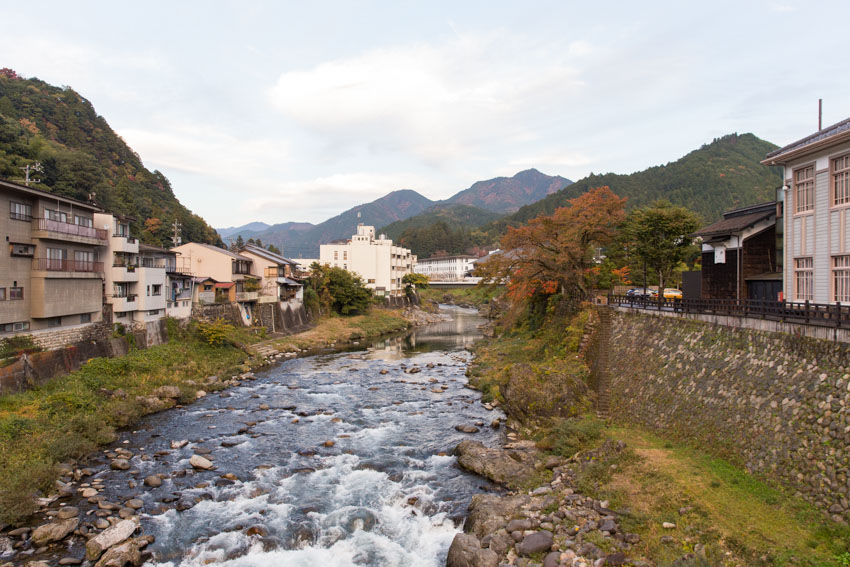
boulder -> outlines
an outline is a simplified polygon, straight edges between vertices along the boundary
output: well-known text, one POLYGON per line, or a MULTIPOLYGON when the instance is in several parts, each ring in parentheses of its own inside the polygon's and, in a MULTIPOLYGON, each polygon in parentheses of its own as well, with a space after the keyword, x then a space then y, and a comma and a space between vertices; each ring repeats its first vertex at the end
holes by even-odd
POLYGON ((111 469, 116 470, 128 470, 131 466, 128 460, 122 458, 118 458, 111 461, 110 465, 111 469))
POLYGON ((458 533, 453 540, 449 550, 446 562, 446 567, 498 567, 499 561, 498 555, 490 549, 482 549, 478 538, 472 534, 458 533))
POLYGON ((64 520, 41 525, 32 532, 31 539, 32 543, 38 547, 54 542, 60 541, 66 537, 78 527, 79 523, 79 519, 76 517, 64 520))
POLYGON ((184 439, 182 440, 172 440, 170 443, 170 447, 173 449, 178 449, 182 448, 188 444, 188 440, 184 439))
POLYGON ((86 558, 91 561, 96 561, 107 550, 127 540, 135 531, 139 525, 138 519, 134 518, 120 521, 110 528, 98 535, 90 539, 86 544, 86 558))
POLYGON ((462 424, 460 425, 456 425, 455 428, 457 431, 465 433, 475 433, 479 432, 479 428, 472 425, 466 424, 462 424))
POLYGON ((162 479, 157 475, 150 475, 144 479, 144 484, 149 487, 154 488, 158 487, 162 485, 162 479))
POLYGON ((177 399, 181 396, 181 392, 177 386, 167 386, 161 386, 157 388, 153 391, 153 395, 159 398, 177 399))
POLYGON ((136 567, 142 564, 143 560, 141 550, 153 541, 153 536, 143 536, 145 537, 136 538, 114 546, 108 549, 101 558, 95 565, 95 567, 136 567))
POLYGON ((528 556, 550 550, 554 540, 552 532, 546 530, 542 530, 525 536, 521 542, 517 544, 516 549, 518 554, 528 556))
POLYGON ((523 509, 532 499, 526 495, 501 496, 492 494, 477 494, 472 497, 468 510, 468 514, 465 526, 466 531, 482 538, 495 532, 506 525, 510 519, 515 515, 517 510, 523 509))
POLYGON ((205 470, 210 470, 215 467, 212 462, 204 457, 196 454, 190 458, 189 462, 192 467, 196 469, 205 470))
POLYGON ((558 567, 560 564, 560 552, 551 552, 545 556, 543 562, 542 567, 558 567))
POLYGON ((66 506, 59 509, 56 517, 60 520, 65 520, 77 517, 79 514, 78 508, 70 506, 66 506))
POLYGON ((524 454, 517 452, 511 453, 501 449, 491 449, 479 442, 466 440, 459 443, 455 450, 459 466, 464 469, 511 488, 518 488, 529 478, 535 474, 533 458, 524 458, 524 454))

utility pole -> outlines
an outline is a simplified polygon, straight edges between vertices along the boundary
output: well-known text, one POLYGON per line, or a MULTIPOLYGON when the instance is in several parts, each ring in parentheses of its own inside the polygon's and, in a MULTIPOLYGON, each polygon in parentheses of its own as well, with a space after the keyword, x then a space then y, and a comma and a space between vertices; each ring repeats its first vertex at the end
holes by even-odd
POLYGON ((36 162, 33 164, 29 164, 23 167, 19 168, 25 172, 25 178, 24 183, 27 187, 31 183, 38 183, 42 180, 38 179, 30 179, 30 172, 39 173, 43 172, 43 168, 41 162, 36 162))
POLYGON ((182 244, 182 237, 181 235, 182 225, 176 218, 172 226, 173 230, 172 240, 173 248, 182 244))

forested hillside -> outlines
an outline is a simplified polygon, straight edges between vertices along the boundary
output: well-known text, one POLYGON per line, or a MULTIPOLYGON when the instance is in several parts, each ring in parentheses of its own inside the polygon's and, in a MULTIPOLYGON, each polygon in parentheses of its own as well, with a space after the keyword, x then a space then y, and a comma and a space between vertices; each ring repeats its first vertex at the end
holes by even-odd
POLYGON ((30 186, 85 201, 93 197, 94 201, 108 211, 133 217, 132 230, 145 243, 162 246, 171 245, 172 223, 176 220, 181 224, 183 241, 221 243, 218 234, 200 217, 192 213, 177 200, 167 178, 160 172, 146 170, 140 158, 111 128, 104 118, 96 113, 91 103, 72 89, 52 86, 36 78, 23 79, 7 68, 0 71, 0 177, 17 182, 23 182, 23 167, 40 163, 43 171, 32 175, 41 181, 30 186))
POLYGON ((489 244, 490 239, 476 229, 501 217, 501 215, 475 207, 457 204, 438 204, 415 216, 405 220, 395 222, 380 230, 396 243, 406 247, 421 258, 427 258, 440 251, 450 254, 464 254, 478 246, 489 244))
POLYGON ((782 184, 781 168, 764 166, 759 163, 767 153, 778 147, 751 134, 731 134, 715 140, 673 162, 628 175, 615 174, 591 175, 540 201, 523 207, 504 221, 508 223, 524 223, 542 213, 550 214, 569 200, 595 187, 608 186, 618 195, 628 198, 627 208, 640 207, 661 199, 686 207, 698 213, 706 223, 720 217, 722 212, 740 206, 769 201, 775 199, 775 189, 782 184))

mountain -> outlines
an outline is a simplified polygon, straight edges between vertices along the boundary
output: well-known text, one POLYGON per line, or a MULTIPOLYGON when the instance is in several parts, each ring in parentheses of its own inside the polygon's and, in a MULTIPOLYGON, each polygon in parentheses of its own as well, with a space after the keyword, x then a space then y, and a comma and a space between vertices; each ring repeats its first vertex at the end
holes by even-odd
POLYGON ((260 232, 267 229, 271 226, 263 222, 252 222, 239 227, 229 227, 216 229, 219 234, 222 238, 232 235, 239 234, 252 233, 260 232))
POLYGON ((503 215, 475 207, 459 204, 439 203, 412 217, 388 225, 380 230, 395 242, 410 249, 415 254, 421 258, 431 257, 436 251, 443 251, 449 254, 462 254, 479 245, 486 244, 488 239, 473 229, 499 219, 503 215))
POLYGON ((396 190, 370 203, 356 206, 318 225, 312 225, 308 223, 287 223, 277 224, 249 236, 244 232, 231 233, 224 240, 233 241, 240 233, 245 241, 249 238, 260 239, 264 245, 273 244, 282 249, 284 254, 289 257, 318 258, 320 244, 349 237, 356 232, 356 228, 359 223, 380 227, 416 215, 434 204, 431 200, 412 190, 396 190))
POLYGON ((69 87, 58 88, 36 78, 24 79, 11 70, 0 68, 0 177, 19 182, 23 181, 22 168, 40 163, 41 171, 30 176, 39 181, 30 183, 32 187, 85 201, 93 200, 107 211, 134 218, 131 231, 146 243, 161 246, 170 246, 174 221, 180 222, 183 240, 217 244, 221 242, 218 233, 200 217, 192 213, 178 201, 167 178, 160 171, 151 171, 144 167, 140 157, 113 131, 105 119, 97 114, 91 103, 69 87))
POLYGON ((499 177, 484 181, 477 182, 467 189, 459 192, 445 202, 474 206, 493 212, 505 214, 515 212, 521 207, 535 202, 572 184, 571 180, 558 176, 548 176, 535 169, 529 169, 518 173, 512 177, 499 177))
POLYGON ((524 223, 542 213, 551 214, 557 208, 565 205, 567 201, 595 187, 607 186, 619 196, 628 197, 627 208, 645 206, 663 198, 697 212, 706 223, 720 218, 722 211, 775 199, 775 188, 782 184, 781 168, 764 166, 759 163, 767 153, 778 147, 751 134, 731 134, 714 140, 676 161, 627 175, 609 173, 602 175, 591 175, 537 202, 523 207, 517 212, 501 221, 497 225, 524 223))

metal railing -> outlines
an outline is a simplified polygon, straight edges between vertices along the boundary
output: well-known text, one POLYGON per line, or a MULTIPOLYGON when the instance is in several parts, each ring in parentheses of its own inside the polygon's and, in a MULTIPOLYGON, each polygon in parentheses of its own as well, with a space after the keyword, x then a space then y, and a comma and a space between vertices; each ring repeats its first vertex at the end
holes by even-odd
POLYGON ((64 259, 34 258, 35 265, 33 269, 41 271, 57 271, 70 272, 93 273, 103 273, 103 262, 64 259))
POLYGON ((76 236, 86 237, 104 241, 108 241, 108 231, 104 229, 99 229, 60 221, 42 218, 38 220, 38 230, 76 236))
POLYGON ((813 303, 808 301, 797 303, 782 301, 746 299, 674 299, 635 297, 620 295, 609 295, 609 305, 616 305, 631 308, 670 311, 677 313, 719 315, 771 320, 840 328, 850 326, 850 305, 813 303))

